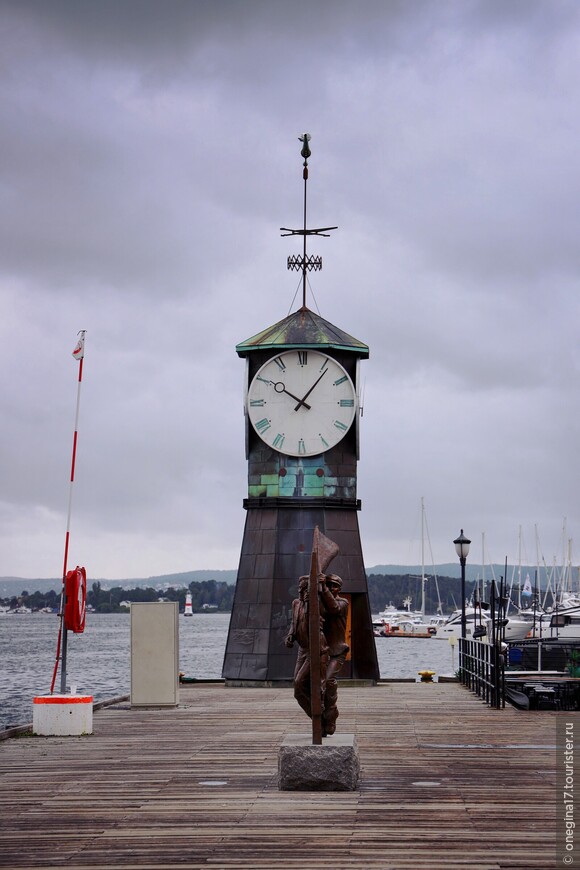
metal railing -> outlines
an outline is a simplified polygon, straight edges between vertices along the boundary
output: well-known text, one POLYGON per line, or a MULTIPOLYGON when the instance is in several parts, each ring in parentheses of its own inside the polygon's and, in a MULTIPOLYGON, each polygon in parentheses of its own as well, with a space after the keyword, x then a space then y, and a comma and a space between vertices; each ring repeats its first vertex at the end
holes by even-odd
POLYGON ((459 638, 459 679, 469 690, 476 694, 488 705, 498 709, 505 707, 505 660, 497 645, 482 641, 459 638))

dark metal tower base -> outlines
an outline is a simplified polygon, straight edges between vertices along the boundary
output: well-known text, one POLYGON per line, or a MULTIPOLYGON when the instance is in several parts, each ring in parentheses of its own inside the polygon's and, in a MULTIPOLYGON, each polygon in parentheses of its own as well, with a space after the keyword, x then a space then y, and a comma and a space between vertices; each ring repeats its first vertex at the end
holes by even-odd
POLYGON ((247 500, 247 514, 233 606, 224 660, 223 677, 230 685, 292 685, 297 649, 288 650, 284 644, 291 620, 291 603, 298 593, 298 578, 309 572, 313 531, 317 525, 322 533, 338 544, 340 552, 328 569, 343 578, 342 595, 350 599, 350 654, 341 673, 341 680, 361 680, 377 682, 379 675, 358 522, 356 501, 330 506, 325 499, 295 500, 282 506, 284 499, 264 499, 247 500))

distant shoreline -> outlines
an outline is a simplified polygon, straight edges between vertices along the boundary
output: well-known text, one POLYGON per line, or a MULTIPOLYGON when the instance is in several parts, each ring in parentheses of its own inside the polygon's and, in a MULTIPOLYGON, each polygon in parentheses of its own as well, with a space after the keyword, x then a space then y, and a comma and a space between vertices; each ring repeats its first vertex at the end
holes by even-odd
MULTIPOLYGON (((146 577, 116 579, 89 577, 89 583, 99 582, 105 590, 121 586, 126 589, 149 587, 161 590, 165 588, 185 588, 192 582, 201 582, 214 579, 218 582, 225 582, 231 585, 235 584, 237 576, 237 569, 202 569, 184 572, 146 577)), ((3 575, 0 579, 0 598, 12 594, 18 594, 24 589, 30 592, 61 588, 62 578, 28 578, 3 575)), ((374 575, 422 575, 422 565, 379 564, 365 568, 367 577, 374 575)), ((458 578, 461 572, 459 562, 452 562, 424 567, 425 577, 431 576, 458 578)), ((528 573, 533 586, 537 566, 507 564, 507 579, 509 583, 513 575, 521 574, 523 581, 528 573)), ((506 568, 505 564, 485 565, 485 577, 488 582, 495 576, 497 580, 504 575, 506 568)), ((466 569, 466 579, 470 581, 481 579, 483 572, 481 564, 468 562, 466 569)), ((541 587, 545 587, 544 572, 543 568, 540 574, 541 587)))

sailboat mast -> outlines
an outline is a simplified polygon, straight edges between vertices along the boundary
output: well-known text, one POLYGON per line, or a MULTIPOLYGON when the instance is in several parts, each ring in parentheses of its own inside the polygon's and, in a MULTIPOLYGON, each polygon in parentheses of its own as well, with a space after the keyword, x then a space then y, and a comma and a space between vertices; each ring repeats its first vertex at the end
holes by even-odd
POLYGON ((421 497, 421 563, 422 571, 421 575, 422 581, 422 595, 421 610, 422 618, 425 618, 425 579, 424 556, 424 497, 421 497))
POLYGON ((567 580, 565 567, 566 565, 566 548, 567 526, 567 519, 566 517, 563 518, 562 537, 562 557, 561 566, 562 564, 561 573, 561 588, 564 592, 568 592, 567 585, 567 580))
POLYGON ((522 528, 520 524, 519 528, 518 551, 518 607, 521 611, 522 602, 521 604, 521 560, 522 536, 522 528))
POLYGON ((535 535, 536 557, 536 567, 537 587, 535 591, 535 601, 537 598, 538 604, 541 599, 541 583, 540 566, 539 543, 537 523, 534 526, 535 535))
POLYGON ((485 532, 482 532, 482 601, 486 601, 486 588, 485 565, 485 532))

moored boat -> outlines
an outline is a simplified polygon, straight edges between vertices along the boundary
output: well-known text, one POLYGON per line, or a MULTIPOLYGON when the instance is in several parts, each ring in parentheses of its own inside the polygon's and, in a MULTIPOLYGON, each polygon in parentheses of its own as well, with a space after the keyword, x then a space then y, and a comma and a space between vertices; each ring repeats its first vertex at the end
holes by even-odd
POLYGON ((435 636, 437 632, 436 626, 424 623, 421 619, 417 618, 399 617, 390 622, 380 617, 377 619, 373 620, 373 632, 376 637, 395 637, 418 638, 427 638, 435 636))
POLYGON ((412 599, 408 596, 403 601, 403 607, 406 609, 400 609, 394 606, 392 603, 386 606, 385 609, 378 614, 379 618, 380 618, 390 623, 389 624, 396 622, 403 618, 407 618, 422 619, 422 615, 421 611, 411 610, 412 599))
POLYGON ((384 636, 391 637, 424 638, 430 638, 436 636, 437 630, 436 626, 429 625, 417 620, 402 620, 395 624, 389 627, 389 629, 384 636))
MULTIPOLYGON (((461 628, 462 613, 460 609, 454 611, 444 624, 438 627, 436 637, 439 639, 448 639, 452 637, 458 638, 462 637, 461 628)), ((466 636, 469 640, 477 637, 480 632, 474 635, 475 629, 485 628, 484 621, 481 616, 479 608, 469 606, 465 608, 466 636)))

